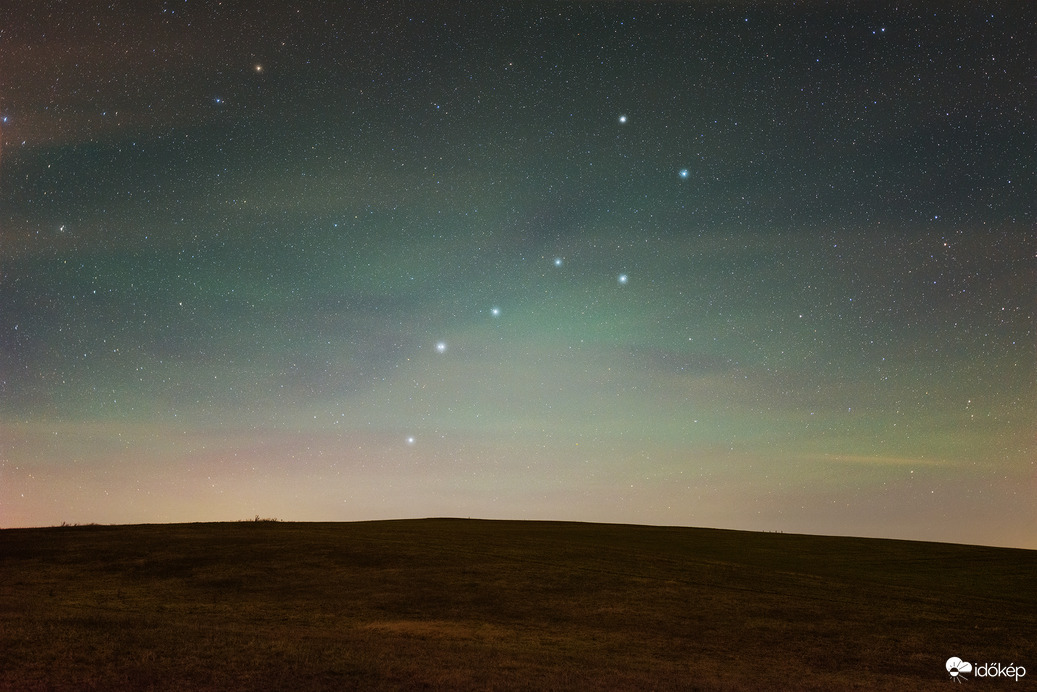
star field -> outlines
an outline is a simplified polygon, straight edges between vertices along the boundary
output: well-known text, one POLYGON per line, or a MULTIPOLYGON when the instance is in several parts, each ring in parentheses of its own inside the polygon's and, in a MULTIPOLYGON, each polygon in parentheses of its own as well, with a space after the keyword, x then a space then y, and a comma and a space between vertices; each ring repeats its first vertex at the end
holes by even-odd
POLYGON ((876 536, 1037 547, 1034 294, 1033 8, 1023 3, 794 8, 766 3, 399 3, 388 9, 349 3, 16 2, 0 35, 0 526, 224 520, 261 516, 328 521, 440 515, 668 524, 876 536))

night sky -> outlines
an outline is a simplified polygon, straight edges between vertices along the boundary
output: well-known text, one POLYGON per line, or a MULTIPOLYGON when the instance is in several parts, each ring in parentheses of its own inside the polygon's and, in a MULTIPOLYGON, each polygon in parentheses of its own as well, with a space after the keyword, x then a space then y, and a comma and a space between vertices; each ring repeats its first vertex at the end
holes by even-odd
POLYGON ((1037 365, 1035 361, 1035 4, 1029 3, 817 4, 581 2, 19 1, 0 8, 0 526, 238 520, 256 516, 329 521, 435 516, 625 522, 922 539, 1037 548, 1037 365))

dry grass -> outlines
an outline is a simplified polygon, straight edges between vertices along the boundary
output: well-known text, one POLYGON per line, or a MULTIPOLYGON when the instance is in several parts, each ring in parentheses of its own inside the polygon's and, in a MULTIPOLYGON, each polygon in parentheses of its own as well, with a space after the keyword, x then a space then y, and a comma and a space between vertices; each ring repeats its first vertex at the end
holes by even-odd
POLYGON ((536 522, 418 520, 345 524, 246 523, 0 530, 0 690, 452 689, 913 690, 950 682, 942 665, 948 656, 1025 665, 1037 679, 1037 596, 1032 588, 1037 552, 952 545, 676 528, 536 522))

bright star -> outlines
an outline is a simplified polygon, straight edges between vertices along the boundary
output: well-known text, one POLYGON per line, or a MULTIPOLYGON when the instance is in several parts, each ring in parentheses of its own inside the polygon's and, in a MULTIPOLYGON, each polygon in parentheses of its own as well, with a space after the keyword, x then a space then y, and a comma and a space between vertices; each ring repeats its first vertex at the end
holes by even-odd
POLYGON ((412 436, 408 437, 407 437, 406 441, 408 445, 412 445, 415 444, 415 438, 412 436))
POLYGON ((556 257, 553 262, 556 267, 561 267, 563 264, 563 259, 559 257, 556 257))
POLYGON ((686 169, 681 169, 678 174, 680 178, 685 179, 689 177, 690 173, 689 169, 684 168, 686 169))
POLYGON ((624 285, 628 283, 628 275, 626 274, 620 274, 618 277, 618 281, 620 284, 624 284, 624 285))
POLYGON ((617 121, 621 124, 626 124, 627 122, 627 116, 625 115, 620 115, 617 121))
POLYGON ((447 349, 447 344, 442 341, 436 343, 435 348, 438 353, 445 353, 447 349))
POLYGON ((496 307, 492 307, 490 311, 492 316, 496 317, 500 316, 501 312, 500 308, 496 307))

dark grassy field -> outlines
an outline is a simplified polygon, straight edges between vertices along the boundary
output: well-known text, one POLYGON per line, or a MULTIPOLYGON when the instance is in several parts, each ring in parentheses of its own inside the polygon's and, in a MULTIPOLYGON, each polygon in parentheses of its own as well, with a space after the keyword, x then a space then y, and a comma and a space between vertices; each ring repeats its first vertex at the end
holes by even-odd
POLYGON ((1037 552, 944 544, 641 526, 436 519, 339 524, 253 522, 0 530, 0 690, 452 689, 700 689, 889 690, 944 689, 953 684, 943 667, 947 657, 1027 666, 1029 673, 1021 682, 970 678, 968 684, 981 689, 1029 689, 1037 678, 1037 552))

